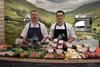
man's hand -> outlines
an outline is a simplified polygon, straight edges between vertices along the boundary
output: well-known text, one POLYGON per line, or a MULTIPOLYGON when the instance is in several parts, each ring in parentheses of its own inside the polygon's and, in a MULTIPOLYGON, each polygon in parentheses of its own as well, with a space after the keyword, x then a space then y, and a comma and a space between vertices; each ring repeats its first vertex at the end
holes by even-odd
POLYGON ((70 43, 71 43, 76 39, 74 37, 70 37, 67 42, 70 43))

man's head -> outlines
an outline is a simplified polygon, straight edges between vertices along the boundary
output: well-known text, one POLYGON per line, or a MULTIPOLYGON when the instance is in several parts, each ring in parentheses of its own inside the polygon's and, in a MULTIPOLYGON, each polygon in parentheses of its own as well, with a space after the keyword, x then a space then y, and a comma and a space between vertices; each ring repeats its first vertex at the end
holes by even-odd
POLYGON ((32 22, 37 22, 39 18, 39 14, 38 11, 34 10, 32 10, 31 14, 32 22))
POLYGON ((57 22, 61 23, 64 22, 65 14, 62 10, 60 10, 56 12, 56 16, 57 22))

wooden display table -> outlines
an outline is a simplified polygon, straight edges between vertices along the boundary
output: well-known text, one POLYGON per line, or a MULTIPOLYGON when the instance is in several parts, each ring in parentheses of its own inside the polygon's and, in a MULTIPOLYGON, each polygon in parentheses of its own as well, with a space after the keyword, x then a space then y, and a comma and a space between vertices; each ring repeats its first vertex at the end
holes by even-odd
POLYGON ((66 60, 60 60, 46 59, 38 59, 24 58, 18 58, 4 57, 0 57, 0 67, 24 67, 22 66, 27 67, 100 67, 100 59, 86 59, 84 60, 85 59, 80 59, 66 60))
POLYGON ((7 61, 12 61, 25 62, 30 62, 43 63, 100 63, 100 59, 73 59, 65 60, 61 60, 57 59, 59 60, 53 59, 39 59, 25 58, 20 58, 6 57, 0 57, 0 60, 7 61))

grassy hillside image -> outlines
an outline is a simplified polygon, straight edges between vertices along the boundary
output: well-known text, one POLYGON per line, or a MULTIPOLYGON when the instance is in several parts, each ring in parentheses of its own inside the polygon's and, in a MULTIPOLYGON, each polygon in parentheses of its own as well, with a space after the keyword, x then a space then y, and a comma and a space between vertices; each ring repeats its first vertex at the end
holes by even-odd
MULTIPOLYGON (((5 26, 5 35, 6 33, 5 38, 7 40, 5 40, 7 44, 12 44, 14 43, 16 38, 20 37, 20 35, 23 29, 24 25, 24 19, 26 15, 30 14, 31 10, 33 10, 33 9, 38 11, 40 13, 40 17, 43 24, 44 23, 48 29, 48 32, 51 25, 52 24, 57 20, 55 20, 55 16, 54 12, 51 12, 41 8, 37 7, 31 3, 26 0, 4 0, 4 10, 5 26)), ((93 32, 92 30, 92 35, 93 35, 95 39, 99 39, 100 41, 100 1, 95 1, 97 2, 94 2, 80 6, 80 7, 72 11, 66 12, 65 15, 66 15, 65 17, 65 21, 71 23, 74 27, 75 21, 75 15, 80 14, 91 15, 93 17, 92 22, 93 22, 92 26, 93 32)))

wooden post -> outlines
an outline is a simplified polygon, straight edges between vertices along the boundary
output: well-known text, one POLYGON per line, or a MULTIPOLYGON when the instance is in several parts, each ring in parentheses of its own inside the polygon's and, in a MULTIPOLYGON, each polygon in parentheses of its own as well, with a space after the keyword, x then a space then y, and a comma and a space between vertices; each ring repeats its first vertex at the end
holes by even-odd
POLYGON ((6 42, 5 41, 5 30, 4 17, 4 0, 0 0, 0 43, 6 42))

